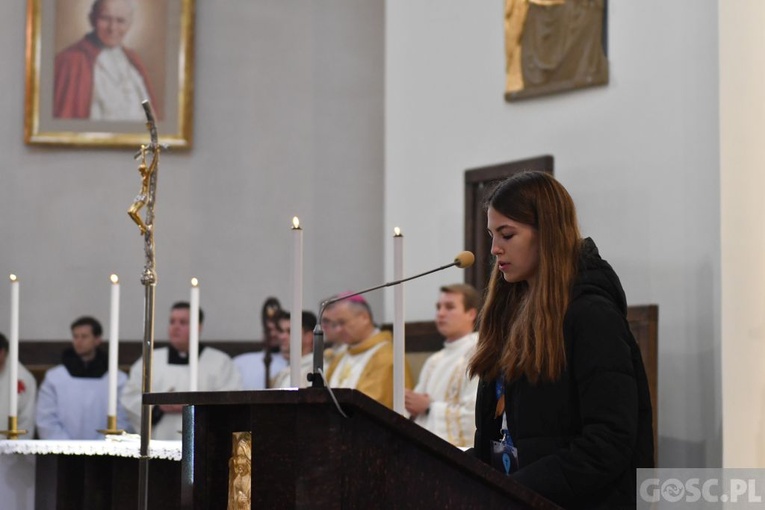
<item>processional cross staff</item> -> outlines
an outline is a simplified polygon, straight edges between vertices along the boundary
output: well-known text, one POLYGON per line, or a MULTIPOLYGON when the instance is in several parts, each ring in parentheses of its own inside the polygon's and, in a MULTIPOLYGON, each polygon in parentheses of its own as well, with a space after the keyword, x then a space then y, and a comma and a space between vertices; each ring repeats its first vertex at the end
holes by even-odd
MULTIPOLYGON (((155 265, 154 216, 159 158, 161 147, 158 141, 154 112, 148 100, 143 100, 142 105, 147 118, 146 126, 150 135, 150 144, 141 146, 135 157, 140 161, 138 170, 141 175, 141 191, 128 210, 128 214, 138 226, 144 238, 145 254, 145 264, 141 277, 141 282, 145 287, 144 332, 142 352, 142 394, 151 393, 151 385, 154 333, 155 290, 157 281, 155 265), (145 219, 140 218, 139 211, 145 206, 145 219), (147 167, 147 155, 152 157, 147 167)), ((142 403, 141 414, 139 473, 139 510, 148 508, 149 450, 151 431, 151 405, 142 403)))

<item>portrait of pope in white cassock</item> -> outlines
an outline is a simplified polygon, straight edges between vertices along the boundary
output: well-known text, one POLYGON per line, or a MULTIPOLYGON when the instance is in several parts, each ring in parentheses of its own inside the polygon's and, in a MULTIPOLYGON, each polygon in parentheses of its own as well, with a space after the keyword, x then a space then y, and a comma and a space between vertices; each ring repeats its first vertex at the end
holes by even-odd
MULTIPOLYGON (((161 116, 149 71, 136 51, 125 46, 124 41, 129 32, 135 28, 139 3, 135 0, 94 0, 87 13, 82 11, 82 17, 86 17, 92 30, 56 54, 54 68, 53 118, 117 121, 141 121, 145 115, 141 106, 142 100, 149 99, 160 117, 161 116)), ((70 10, 70 3, 58 0, 57 9, 63 9, 65 2, 70 10)))

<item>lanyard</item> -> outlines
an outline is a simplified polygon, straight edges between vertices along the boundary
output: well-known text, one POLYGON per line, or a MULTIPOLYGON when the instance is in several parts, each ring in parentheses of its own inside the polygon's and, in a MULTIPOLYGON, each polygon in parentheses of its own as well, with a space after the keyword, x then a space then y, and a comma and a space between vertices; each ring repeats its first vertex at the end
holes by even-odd
POLYGON ((519 468, 517 448, 514 445, 508 429, 507 416, 505 402, 505 391, 504 376, 499 376, 495 383, 495 393, 497 401, 496 417, 502 416, 501 437, 500 441, 491 440, 491 464, 497 469, 507 475, 519 468))
POLYGON ((502 438, 502 442, 513 448, 513 442, 508 430, 507 417, 505 410, 506 406, 504 375, 500 375, 495 382, 495 392, 497 403, 495 414, 495 417, 502 416, 502 424, 501 428, 502 438))

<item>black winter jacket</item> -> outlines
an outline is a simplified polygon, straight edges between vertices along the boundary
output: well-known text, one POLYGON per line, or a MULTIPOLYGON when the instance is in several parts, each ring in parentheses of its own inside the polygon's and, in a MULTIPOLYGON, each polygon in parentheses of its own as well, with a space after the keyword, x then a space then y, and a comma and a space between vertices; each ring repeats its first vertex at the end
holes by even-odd
MULTIPOLYGON (((641 354, 626 321, 626 298, 618 277, 607 262, 600 258, 595 244, 588 238, 583 241, 579 270, 564 322, 564 336, 567 366, 557 382, 531 384, 525 377, 505 385, 506 409, 509 432, 518 450, 519 469, 510 475, 519 482, 565 508, 578 509, 609 508, 634 508, 636 504, 635 480, 637 467, 653 467, 653 438, 650 396, 641 354)), ((475 454, 489 464, 491 440, 499 440, 501 419, 494 417, 496 406, 495 381, 480 381, 476 406, 475 454)))

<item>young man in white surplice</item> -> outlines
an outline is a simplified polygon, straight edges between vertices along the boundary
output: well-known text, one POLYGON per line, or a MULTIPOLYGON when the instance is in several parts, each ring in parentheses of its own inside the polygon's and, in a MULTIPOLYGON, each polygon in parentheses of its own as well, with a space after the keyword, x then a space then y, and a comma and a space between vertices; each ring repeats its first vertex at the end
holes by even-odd
MULTIPOLYGON (((102 325, 94 317, 79 317, 71 324, 72 346, 62 352, 62 363, 47 371, 38 395, 36 420, 39 439, 103 439, 103 435, 96 430, 106 428, 108 411, 108 354, 100 348, 102 341, 102 325)), ((117 429, 130 430, 124 410, 118 406, 117 415, 117 429)), ((122 388, 128 378, 121 370, 117 375, 118 391, 122 388)))
MULTIPOLYGON (((190 387, 189 358, 190 306, 188 302, 176 302, 171 309, 168 333, 170 346, 154 350, 152 377, 152 392, 188 391, 190 387)), ((200 343, 198 363, 198 391, 232 391, 241 389, 241 378, 230 357, 221 351, 200 343)), ((182 405, 161 405, 152 407, 152 439, 169 440, 180 440, 182 424, 182 405)), ((129 378, 122 392, 122 403, 135 430, 140 430, 141 406, 142 359, 138 359, 131 368, 129 378)), ((199 329, 201 334, 204 314, 200 308, 199 317, 199 329)))
POLYGON ((466 284, 455 284, 441 287, 436 307, 436 325, 439 333, 445 337, 444 347, 427 359, 420 374, 419 382, 413 391, 406 390, 405 407, 417 423, 447 441, 458 447, 472 446, 475 429, 474 415, 478 380, 469 378, 467 374, 468 363, 475 350, 478 335, 474 331, 476 318, 480 307, 480 297, 475 288, 466 284))

